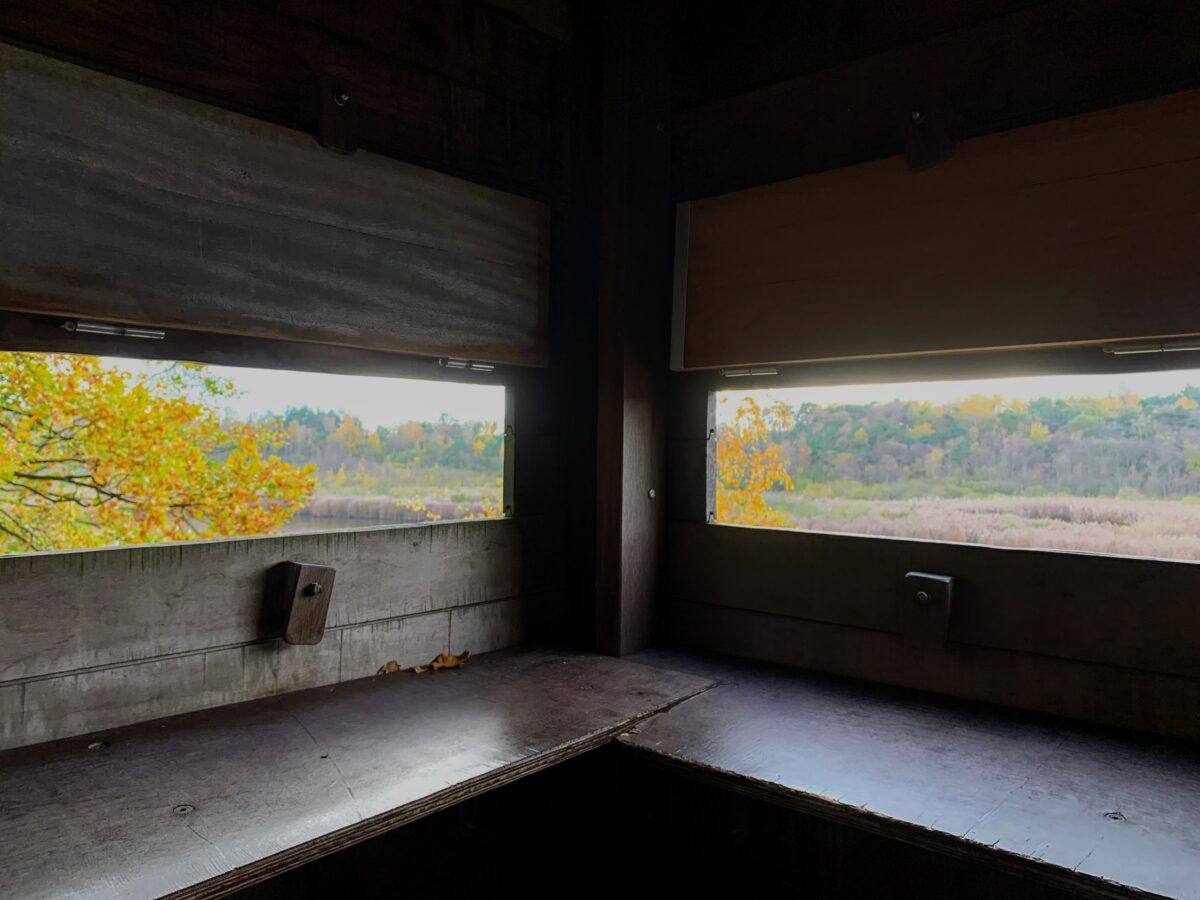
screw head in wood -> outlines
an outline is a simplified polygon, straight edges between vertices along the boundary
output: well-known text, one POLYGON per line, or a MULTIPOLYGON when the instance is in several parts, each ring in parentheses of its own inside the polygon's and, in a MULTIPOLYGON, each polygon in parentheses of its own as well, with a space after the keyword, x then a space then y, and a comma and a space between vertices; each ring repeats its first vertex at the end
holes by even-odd
POLYGON ((307 596, 319 596, 323 591, 323 586, 318 582, 312 582, 305 587, 304 592, 307 596))
POLYGON ((921 590, 916 593, 915 597, 918 602, 923 604, 927 603, 931 600, 931 596, 929 592, 921 590))
POLYGON ((911 118, 913 122, 919 124, 923 121, 924 117, 924 113, 918 110, 913 110, 910 114, 911 118))
POLYGON ((656 492, 654 488, 649 489, 647 494, 648 498, 652 500, 656 498, 656 492))
POLYGON ((337 106, 342 107, 348 103, 350 99, 350 94, 345 91, 338 91, 334 93, 334 101, 337 106))

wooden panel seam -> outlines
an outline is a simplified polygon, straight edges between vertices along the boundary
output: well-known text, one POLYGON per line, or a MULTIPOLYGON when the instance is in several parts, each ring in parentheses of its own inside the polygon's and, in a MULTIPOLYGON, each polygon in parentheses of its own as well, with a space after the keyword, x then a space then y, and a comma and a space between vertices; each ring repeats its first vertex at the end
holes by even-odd
POLYGON ((900 580, 906 571, 922 570, 956 577, 955 600, 950 617, 950 640, 956 643, 1185 676, 1200 676, 1200 659, 1194 637, 1200 613, 1200 564, 1194 563, 820 532, 761 529, 673 520, 668 528, 667 593, 680 599, 721 603, 754 611, 894 633, 902 631, 900 580))
MULTIPOLYGON (((0 689, 11 686, 28 684, 68 677, 137 666, 147 663, 182 659, 235 649, 279 645, 278 635, 251 640, 213 645, 108 663, 71 669, 51 671, 4 680, 0 680, 0 689)), ((476 607, 482 607, 551 595, 552 591, 538 591, 530 593, 525 592, 416 612, 327 626, 325 630, 326 640, 334 640, 339 633, 374 626, 394 624, 449 612, 470 610, 476 607)), ((303 654, 304 650, 297 650, 297 658, 303 654)))
POLYGON ((40 673, 106 666, 122 662, 121 653, 150 659, 176 652, 239 644, 265 637, 262 607, 266 573, 278 560, 297 559, 340 566, 328 622, 333 627, 372 621, 561 587, 567 574, 553 552, 559 538, 550 518, 520 518, 473 522, 453 522, 99 550, 2 557, 0 563, 10 601, 29 597, 29 603, 15 605, 0 631, 0 671, 10 680, 40 673), (106 619, 94 593, 101 588, 119 593, 120 614, 106 619), (82 579, 94 583, 92 596, 78 590, 82 579), (21 624, 14 616, 22 609, 36 618, 21 624), (207 590, 194 590, 201 572, 207 590))
POLYGON ((985 647, 954 644, 937 653, 919 653, 897 636, 881 632, 687 600, 672 600, 664 611, 670 638, 686 647, 733 655, 996 704, 1200 741, 1200 679, 1190 677, 985 647))

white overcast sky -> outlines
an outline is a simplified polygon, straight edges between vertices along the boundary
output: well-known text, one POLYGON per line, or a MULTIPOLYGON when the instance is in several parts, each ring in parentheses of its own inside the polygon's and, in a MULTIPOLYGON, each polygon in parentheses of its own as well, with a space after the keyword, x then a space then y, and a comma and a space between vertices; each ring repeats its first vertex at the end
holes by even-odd
POLYGON ((762 405, 780 400, 793 406, 808 402, 824 405, 902 401, 925 401, 941 404, 964 399, 972 394, 1001 395, 1007 399, 1031 400, 1044 397, 1059 398, 1090 396, 1109 396, 1130 392, 1144 397, 1176 394, 1189 384, 1200 386, 1200 368, 1159 372, 1079 375, 1065 375, 903 383, 723 391, 717 396, 729 398, 717 404, 717 422, 722 425, 732 420, 739 398, 750 394, 762 405))
MULTIPOLYGON (((208 366, 210 373, 233 381, 243 395, 223 404, 243 420, 270 412, 282 414, 289 406, 344 411, 359 419, 365 428, 372 430, 378 426, 392 427, 407 421, 436 421, 444 413, 460 421, 494 421, 502 428, 504 416, 504 388, 500 386, 460 384, 422 380, 218 366, 208 366)), ((106 356, 105 364, 136 373, 152 371, 162 364, 106 356)))

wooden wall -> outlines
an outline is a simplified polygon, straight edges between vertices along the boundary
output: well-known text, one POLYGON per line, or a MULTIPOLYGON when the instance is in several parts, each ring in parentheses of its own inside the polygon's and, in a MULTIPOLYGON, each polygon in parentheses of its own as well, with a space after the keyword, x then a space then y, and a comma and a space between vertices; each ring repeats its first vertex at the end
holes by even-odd
POLYGON ((149 0, 55 1, 13 0, 0 9, 0 34, 305 131, 316 130, 322 86, 334 84, 349 92, 357 108, 359 145, 513 191, 546 197, 566 194, 573 79, 570 41, 547 33, 516 15, 474 0, 417 0, 413 2, 368 4, 347 0, 219 0, 170 5, 149 0))
POLYGON ((1195 740, 1200 739, 1200 675, 1195 648, 1200 640, 1200 620, 1195 599, 1200 591, 1200 563, 1149 560, 708 524, 709 391, 731 388, 717 373, 688 373, 673 377, 668 454, 671 464, 664 588, 659 624, 665 640, 687 646, 1195 740), (946 639, 931 646, 909 636, 903 577, 910 570, 948 575, 956 579, 946 639))
POLYGON ((600 232, 601 240, 598 389, 597 542, 597 646, 606 653, 623 654, 647 647, 653 639, 654 608, 659 588, 663 541, 664 419, 669 336, 669 305, 673 214, 669 191, 670 143, 667 129, 670 75, 669 55, 671 3, 667 0, 616 0, 602 5, 603 63, 600 232))
POLYGON ((0 749, 56 739, 164 716, 368 676, 393 659, 404 667, 423 663, 444 652, 486 652, 529 640, 562 602, 563 572, 553 564, 553 529, 545 519, 527 518, 493 522, 448 523, 154 547, 13 556, 0 559, 0 576, 5 582, 6 612, 0 635, 0 749), (325 637, 315 646, 282 644, 265 596, 268 573, 277 562, 290 559, 319 562, 338 568, 325 637))
POLYGON ((921 0, 885 5, 863 0, 793 3, 788 0, 706 1, 680 5, 674 53, 674 180, 677 199, 705 197, 903 152, 913 112, 937 111, 950 138, 959 140, 1200 85, 1200 7, 1190 0, 977 0, 953 4, 921 0))
MULTIPOLYGON (((970 360, 952 356, 813 363, 784 370, 778 378, 728 382, 709 372, 672 375, 667 449, 668 497, 666 580, 659 611, 661 634, 682 644, 1018 707, 1197 739, 1200 735, 1200 678, 1192 663, 1200 632, 1194 599, 1200 586, 1196 565, 1118 562, 1065 554, 1020 554, 920 543, 708 526, 708 391, 732 387, 910 380, 1038 372, 1039 361, 997 352, 970 360), (923 650, 905 637, 898 579, 912 569, 959 575, 962 591, 945 646, 923 650)), ((701 1, 677 10, 673 76, 673 179, 675 200, 694 200, 905 153, 915 113, 931 114, 952 142, 1200 86, 1200 6, 1184 0, 981 0, 952 4, 909 2, 885 10, 871 2, 701 1)), ((1091 348, 1094 359, 1065 350, 1047 351, 1051 371, 1097 371, 1103 354, 1091 348)), ((811 348, 833 340, 842 356, 855 356, 854 333, 812 329, 811 348)), ((1122 333, 1137 336, 1141 303, 1107 311, 1122 333)), ((897 242, 907 240, 908 207, 899 205, 890 228, 897 242)), ((884 290, 875 309, 858 309, 856 319, 870 323, 892 300, 884 290)), ((785 340, 813 322, 795 315, 776 337, 785 340)), ((816 265, 829 261, 817 238, 816 265)), ((819 176, 836 181, 846 170, 819 176)), ((927 265, 942 266, 934 251, 927 265)))
MULTIPOLYGON (((450 648, 485 652, 535 637, 590 646, 593 626, 597 216, 598 37, 574 25, 578 13, 568 1, 492 3, 456 0, 369 4, 346 0, 213 0, 179 5, 133 0, 17 2, 0 5, 0 40, 284 126, 315 142, 324 92, 336 87, 352 95, 359 148, 540 201, 550 208, 550 277, 546 367, 464 375, 467 380, 506 384, 513 399, 512 519, 415 526, 361 532, 4 559, 7 616, 0 630, 0 745, 11 746, 373 673, 390 658, 409 665, 450 648), (339 565, 329 632, 315 648, 282 646, 260 618, 265 570, 286 557, 339 565)), ((180 333, 143 352, 222 363, 445 378, 429 360, 309 344, 180 333)), ((61 349, 61 335, 33 311, 0 317, 0 338, 8 348, 61 349)), ((81 352, 112 350, 102 341, 79 339, 81 352)))

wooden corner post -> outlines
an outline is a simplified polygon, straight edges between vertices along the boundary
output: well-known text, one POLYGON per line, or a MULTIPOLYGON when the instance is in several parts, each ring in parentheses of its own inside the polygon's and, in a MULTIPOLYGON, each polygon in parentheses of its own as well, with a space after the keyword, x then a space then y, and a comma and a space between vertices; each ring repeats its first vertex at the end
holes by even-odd
POLYGON ((598 346, 596 643, 600 651, 620 656, 646 646, 651 642, 663 549, 665 436, 663 425, 666 381, 670 362, 670 321, 674 214, 670 186, 670 90, 672 5, 670 0, 616 0, 605 5, 603 22, 601 156, 601 206, 598 346))

